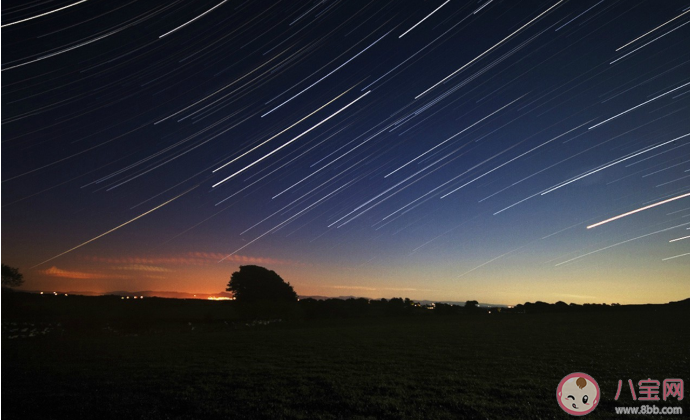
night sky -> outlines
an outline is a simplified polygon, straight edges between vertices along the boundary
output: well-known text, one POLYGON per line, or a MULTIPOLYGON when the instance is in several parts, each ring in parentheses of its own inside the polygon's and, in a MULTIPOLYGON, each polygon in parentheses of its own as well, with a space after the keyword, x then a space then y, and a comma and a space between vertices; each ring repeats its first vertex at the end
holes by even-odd
POLYGON ((514 303, 536 301, 644 303, 679 300, 690 296, 690 4, 685 1, 374 1, 89 1, 2 2, 2 262, 21 269, 27 290, 64 291, 163 290, 212 293, 222 291, 238 265, 258 264, 276 271, 302 295, 357 296, 514 303), (597 226, 591 225, 646 207, 650 207, 597 226))

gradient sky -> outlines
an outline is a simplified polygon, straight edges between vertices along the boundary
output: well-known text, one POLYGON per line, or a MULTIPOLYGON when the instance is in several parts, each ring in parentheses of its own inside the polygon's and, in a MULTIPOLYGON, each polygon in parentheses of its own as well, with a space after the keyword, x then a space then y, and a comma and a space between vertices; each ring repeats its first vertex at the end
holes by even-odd
POLYGON ((212 293, 224 290, 232 272, 245 263, 274 269, 302 295, 357 296, 515 303, 534 301, 657 303, 690 297, 690 237, 690 178, 690 3, 686 1, 375 1, 176 1, 102 2, 94 1, 2 2, 2 263, 21 268, 28 290, 68 291, 163 290, 212 293), (589 225, 667 200, 669 201, 589 229, 589 225))

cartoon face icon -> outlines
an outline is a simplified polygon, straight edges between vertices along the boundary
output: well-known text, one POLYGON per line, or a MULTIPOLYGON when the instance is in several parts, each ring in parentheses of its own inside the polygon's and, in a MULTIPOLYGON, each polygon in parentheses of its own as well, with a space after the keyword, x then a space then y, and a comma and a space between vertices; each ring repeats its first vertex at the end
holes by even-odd
POLYGON ((599 401, 600 391, 597 383, 592 377, 584 373, 579 372, 568 375, 562 379, 557 388, 557 399, 560 407, 569 414, 577 416, 581 416, 589 413, 594 410, 599 401))

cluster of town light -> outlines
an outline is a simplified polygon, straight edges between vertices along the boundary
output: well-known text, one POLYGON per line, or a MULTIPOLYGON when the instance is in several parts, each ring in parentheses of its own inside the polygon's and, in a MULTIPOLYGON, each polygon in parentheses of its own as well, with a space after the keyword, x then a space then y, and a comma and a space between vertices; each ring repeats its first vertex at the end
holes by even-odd
MULTIPOLYGON (((206 299, 210 300, 217 301, 235 300, 235 297, 225 297, 210 296, 206 299)), ((130 298, 137 299, 144 299, 144 296, 121 296, 121 300, 130 299, 130 298)), ((59 292, 51 292, 57 297, 58 293, 59 292)), ((40 294, 42 295, 45 293, 41 291, 40 294)), ((64 296, 69 296, 65 292, 64 296)))

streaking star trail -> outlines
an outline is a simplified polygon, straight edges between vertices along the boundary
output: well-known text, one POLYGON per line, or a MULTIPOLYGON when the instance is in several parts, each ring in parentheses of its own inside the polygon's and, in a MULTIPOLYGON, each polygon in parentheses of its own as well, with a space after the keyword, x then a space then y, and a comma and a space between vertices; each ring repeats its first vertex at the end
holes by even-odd
POLYGON ((32 269, 62 256, 79 248, 90 243, 111 233, 141 218, 170 203, 175 200, 184 195, 191 190, 189 190, 145 212, 126 222, 99 235, 76 246, 55 256, 50 258, 29 268, 32 269))
POLYGON ((27 290, 173 290, 216 294, 240 264, 258 264, 279 272, 301 295, 344 295, 391 298, 390 293, 410 293, 409 298, 436 301, 477 301, 510 304, 533 301, 646 303, 676 301, 690 297, 688 224, 690 191, 690 10, 686 1, 451 0, 358 2, 334 0, 253 2, 224 0, 120 2, 60 0, 2 3, 2 261, 24 273, 27 290), (139 268, 122 276, 124 260, 139 268), (214 256, 181 261, 179 255, 214 256))

